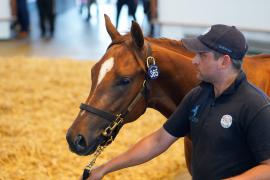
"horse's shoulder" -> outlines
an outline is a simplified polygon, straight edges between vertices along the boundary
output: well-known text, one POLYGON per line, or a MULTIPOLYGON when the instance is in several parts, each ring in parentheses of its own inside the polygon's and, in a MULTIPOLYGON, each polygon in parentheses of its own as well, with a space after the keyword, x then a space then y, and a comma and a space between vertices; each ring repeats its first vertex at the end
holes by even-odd
POLYGON ((269 97, 270 93, 270 54, 264 54, 260 55, 246 56, 246 58, 244 60, 243 68, 247 75, 248 80, 263 90, 268 94, 269 97))
POLYGON ((252 68, 256 67, 266 69, 264 68, 269 69, 270 69, 270 54, 262 54, 258 55, 246 56, 244 60, 244 66, 249 67, 247 68, 252 68))
POLYGON ((270 54, 256 54, 258 55, 252 55, 246 57, 257 59, 270 59, 270 54))

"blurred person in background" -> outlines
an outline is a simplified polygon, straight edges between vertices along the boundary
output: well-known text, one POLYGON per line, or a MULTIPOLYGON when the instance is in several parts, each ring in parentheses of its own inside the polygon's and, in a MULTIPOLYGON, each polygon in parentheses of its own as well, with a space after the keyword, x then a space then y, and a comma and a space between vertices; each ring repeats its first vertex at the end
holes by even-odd
POLYGON ((36 1, 39 14, 41 37, 45 37, 47 32, 48 30, 49 32, 49 36, 52 37, 53 37, 55 28, 55 1, 53 0, 38 0, 36 1))
POLYGON ((10 3, 12 17, 16 17, 17 15, 17 9, 16 4, 16 0, 11 0, 10 3))
POLYGON ((135 21, 136 21, 136 16, 135 16, 137 8, 138 2, 138 0, 117 0, 116 5, 117 10, 116 21, 116 28, 118 28, 119 23, 119 19, 122 7, 125 5, 129 6, 128 7, 128 16, 132 16, 135 21))
POLYGON ((154 35, 154 25, 153 20, 155 20, 156 19, 158 15, 157 14, 157 0, 142 0, 143 4, 143 6, 144 12, 147 17, 147 19, 149 23, 150 27, 150 31, 148 35, 148 36, 153 37, 154 35))
POLYGON ((20 27, 19 28, 19 32, 18 37, 21 38, 27 37, 29 33, 29 23, 30 25, 29 14, 27 4, 27 0, 16 0, 16 6, 14 3, 14 5, 16 8, 16 14, 17 18, 16 25, 17 23, 20 27))
POLYGON ((90 9, 92 4, 95 3, 97 4, 96 0, 79 0, 79 11, 81 15, 83 12, 84 7, 86 10, 86 19, 84 20, 89 21, 91 17, 91 14, 90 9))

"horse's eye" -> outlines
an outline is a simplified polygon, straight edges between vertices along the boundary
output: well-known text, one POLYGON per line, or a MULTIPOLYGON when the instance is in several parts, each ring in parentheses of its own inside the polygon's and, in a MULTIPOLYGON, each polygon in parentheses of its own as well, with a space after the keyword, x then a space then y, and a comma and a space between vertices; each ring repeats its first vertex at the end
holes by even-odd
POLYGON ((131 81, 131 79, 127 77, 123 77, 119 79, 117 83, 118 86, 124 85, 128 85, 131 81))

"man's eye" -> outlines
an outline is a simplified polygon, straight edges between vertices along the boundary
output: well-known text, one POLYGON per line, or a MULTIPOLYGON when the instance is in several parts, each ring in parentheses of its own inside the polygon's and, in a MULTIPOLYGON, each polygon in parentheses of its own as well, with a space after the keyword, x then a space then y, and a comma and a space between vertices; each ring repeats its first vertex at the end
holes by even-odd
POLYGON ((200 58, 204 58, 205 56, 205 54, 203 53, 199 53, 200 58))
POLYGON ((121 78, 118 80, 116 85, 119 86, 128 85, 131 81, 131 79, 127 77, 122 77, 124 78, 121 78))

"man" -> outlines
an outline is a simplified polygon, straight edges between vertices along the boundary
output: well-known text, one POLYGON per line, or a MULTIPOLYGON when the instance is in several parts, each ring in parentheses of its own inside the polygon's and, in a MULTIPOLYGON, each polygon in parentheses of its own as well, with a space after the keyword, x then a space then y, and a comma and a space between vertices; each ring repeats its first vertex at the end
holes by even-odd
POLYGON ((17 17, 17 22, 20 26, 20 31, 18 35, 19 38, 24 38, 28 36, 29 32, 29 28, 30 24, 29 15, 27 4, 27 0, 16 0, 16 4, 17 12, 16 11, 17 17))
POLYGON ((118 28, 120 15, 121 10, 124 5, 127 5, 128 7, 128 16, 132 16, 132 17, 136 22, 136 15, 135 15, 136 13, 138 2, 137 0, 117 0, 116 5, 116 12, 117 10, 116 17, 116 28, 118 28))
POLYGON ((54 33, 55 21, 55 1, 53 0, 37 0, 37 9, 38 7, 40 25, 41 37, 45 37, 47 29, 46 25, 48 22, 49 30, 50 35, 48 36, 53 37, 54 33))
POLYGON ((146 15, 148 22, 150 26, 150 31, 148 35, 148 36, 153 37, 154 35, 154 25, 152 21, 156 19, 157 17, 157 0, 143 0, 143 4, 144 14, 146 15))
POLYGON ((177 109, 164 125, 158 130, 149 136, 144 138, 128 151, 97 168, 93 170, 89 179, 100 179, 106 174, 120 169, 140 164, 145 162, 157 156, 163 152, 174 142, 180 137, 190 134, 193 148, 192 154, 191 167, 192 175, 194 180, 201 179, 206 180, 219 179, 270 179, 270 100, 263 92, 252 85, 247 80, 245 74, 241 69, 242 60, 247 50, 247 46, 246 41, 242 33, 233 26, 219 25, 213 25, 209 32, 194 39, 182 39, 183 43, 186 48, 196 53, 193 63, 196 67, 198 72, 197 76, 202 82, 199 86, 191 90, 185 97, 177 109))

